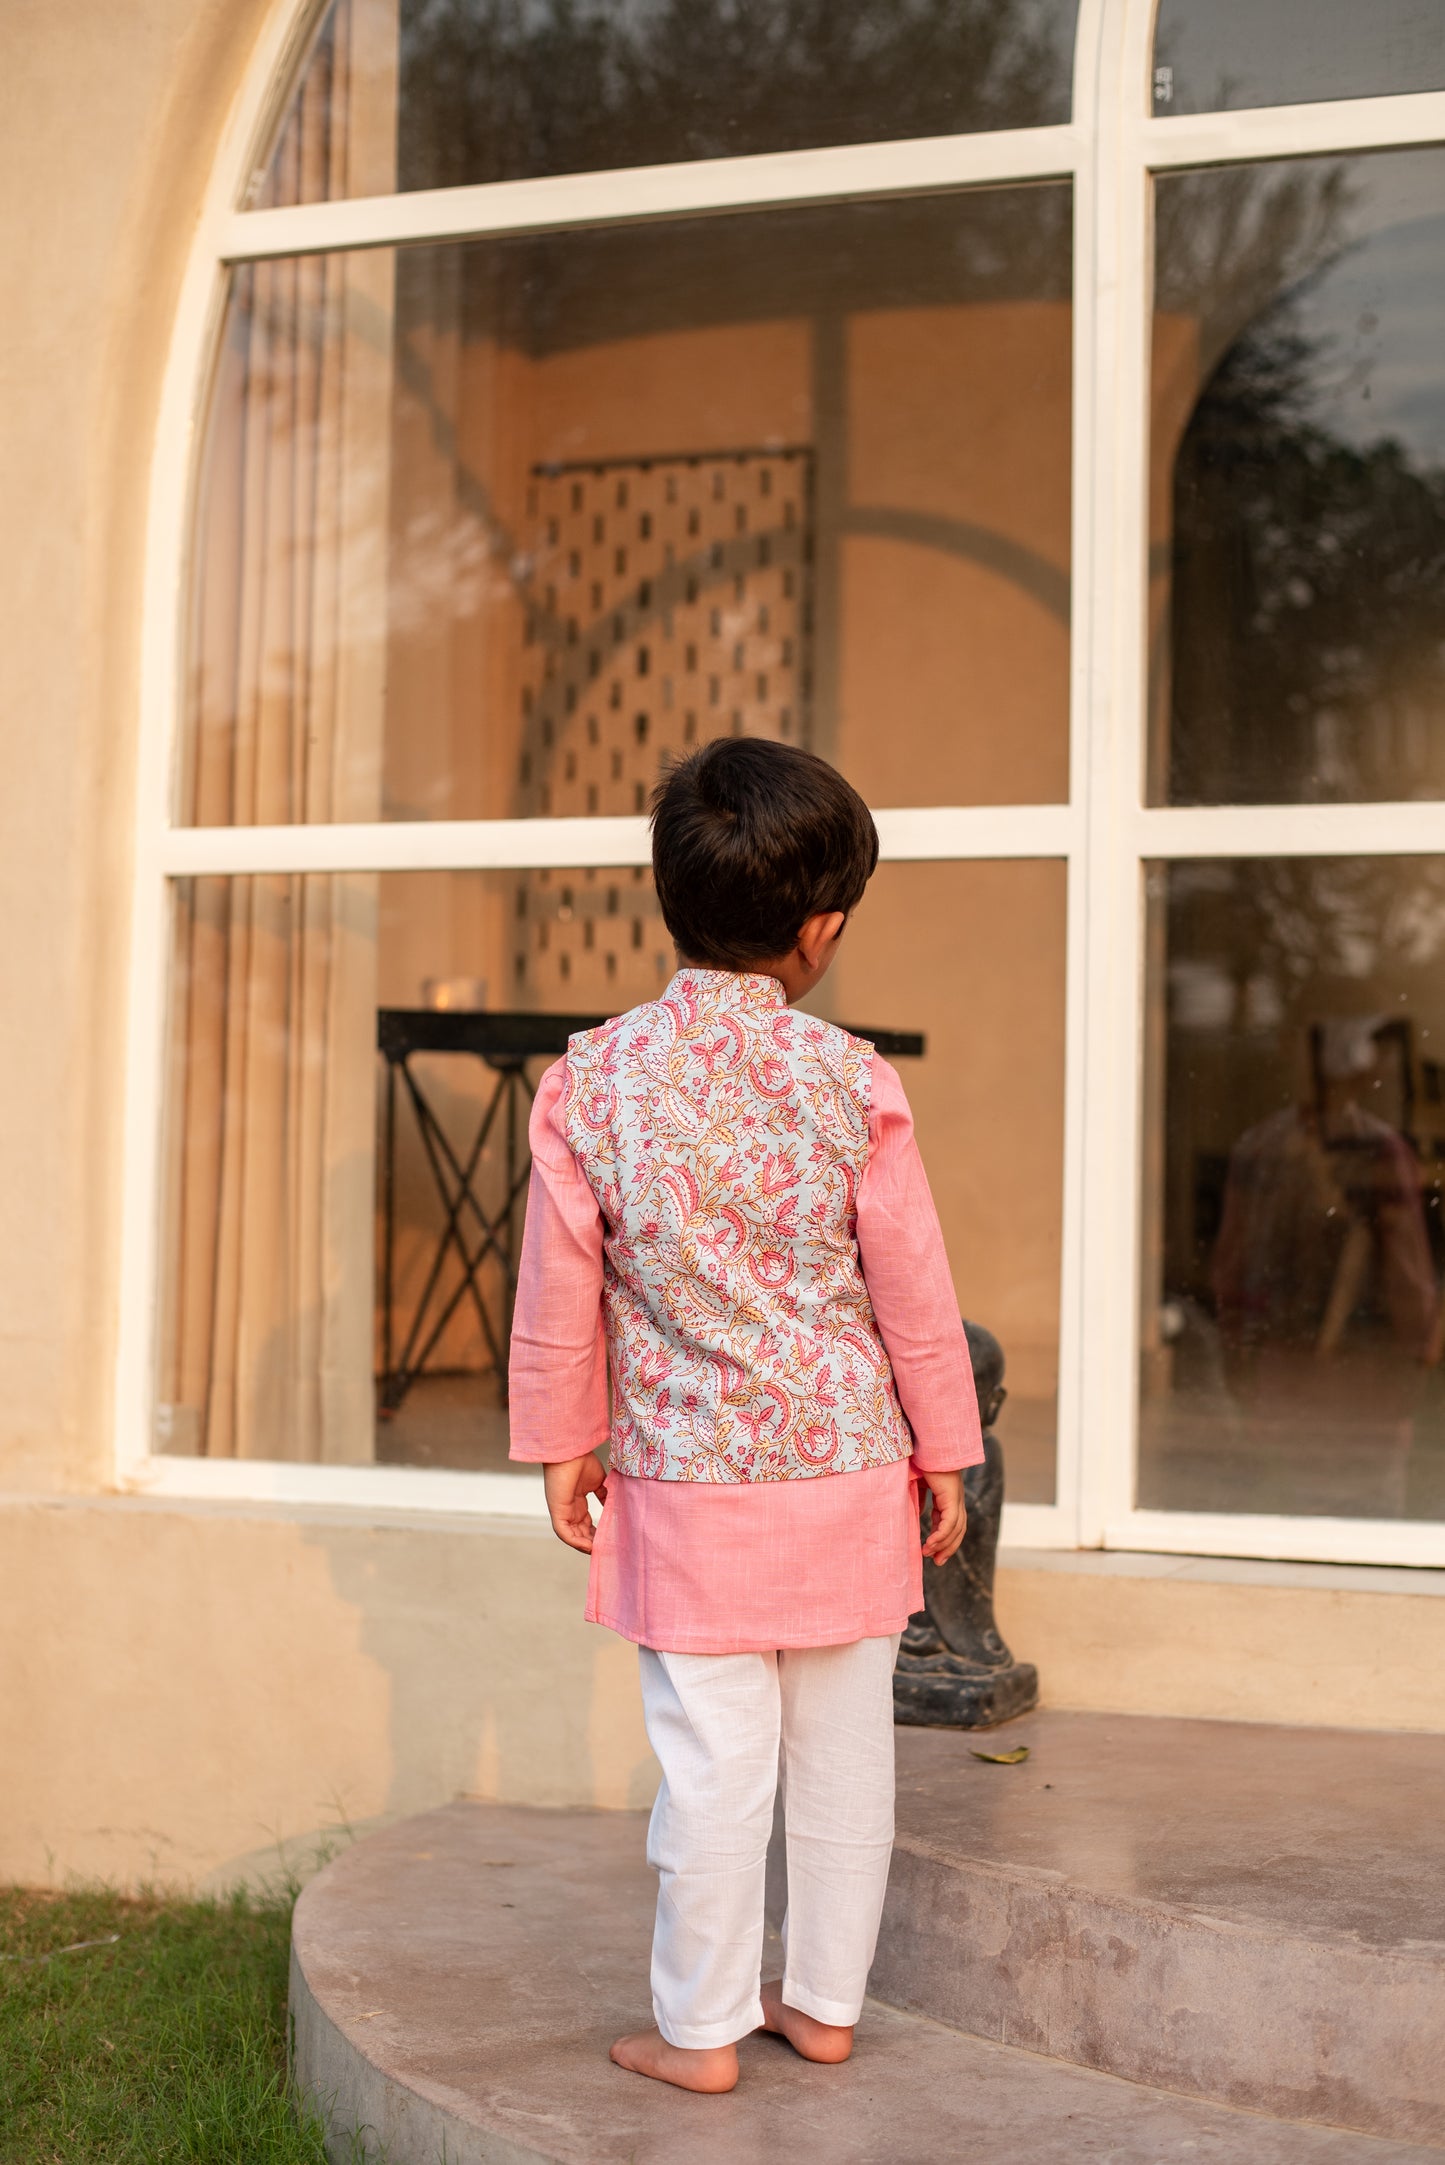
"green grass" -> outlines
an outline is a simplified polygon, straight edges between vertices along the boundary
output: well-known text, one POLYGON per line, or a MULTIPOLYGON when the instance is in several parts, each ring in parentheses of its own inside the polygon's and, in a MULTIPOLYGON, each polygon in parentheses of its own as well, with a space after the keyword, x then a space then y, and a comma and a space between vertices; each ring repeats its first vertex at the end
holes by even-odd
POLYGON ((0 2004, 0 2165, 326 2165, 319 2124, 296 2109, 287 2081, 286 2030, 287 1953, 292 1896, 241 1894, 213 1902, 153 1896, 129 1900, 103 1890, 45 1894, 0 1889, 0 2004), (110 1940, 116 1942, 61 1952, 78 1942, 110 1940))

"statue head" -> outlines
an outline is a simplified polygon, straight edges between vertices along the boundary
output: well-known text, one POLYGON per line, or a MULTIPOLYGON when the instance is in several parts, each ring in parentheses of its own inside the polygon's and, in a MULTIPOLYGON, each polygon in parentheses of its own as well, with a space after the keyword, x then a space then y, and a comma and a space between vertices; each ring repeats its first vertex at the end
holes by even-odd
POLYGON ((978 1401, 981 1426, 985 1431, 993 1426, 1007 1397, 1003 1381, 1005 1366, 1003 1351, 998 1341, 989 1330, 964 1318, 963 1322, 969 1349, 978 1401))

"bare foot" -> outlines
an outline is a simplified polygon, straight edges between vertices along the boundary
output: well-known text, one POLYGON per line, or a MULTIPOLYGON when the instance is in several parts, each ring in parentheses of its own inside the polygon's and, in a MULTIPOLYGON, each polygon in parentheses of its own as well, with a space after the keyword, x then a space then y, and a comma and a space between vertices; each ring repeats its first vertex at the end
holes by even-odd
POLYGON ((738 2059, 735 2045, 706 2049, 679 2048, 666 2041, 655 2027, 617 2040, 610 2050, 611 2061, 628 2070, 702 2094, 719 2094, 731 2091, 738 2081, 738 2059))
POLYGON ((846 2060, 853 2050, 853 2027, 828 2025, 782 2002, 780 1980, 762 1984, 761 1992, 765 2029, 784 2037, 802 2057, 814 2062, 836 2064, 846 2060))

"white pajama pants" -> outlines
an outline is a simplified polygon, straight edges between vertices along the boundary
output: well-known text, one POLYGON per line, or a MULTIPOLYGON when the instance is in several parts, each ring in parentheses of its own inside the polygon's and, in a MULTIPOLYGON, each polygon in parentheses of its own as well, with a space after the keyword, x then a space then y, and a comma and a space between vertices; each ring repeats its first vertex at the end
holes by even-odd
POLYGON ((780 1776, 786 1832, 788 1903, 784 1926, 784 2002, 828 2024, 852 2025, 858 2018, 876 1943, 893 1842, 894 1760, 892 1683, 897 1636, 828 1647, 728 1655, 676 1654, 640 1649, 645 1721, 663 1776, 648 1831, 648 1860, 660 1877, 651 1973, 655 2019, 664 2037, 679 2047, 706 2048, 734 2042, 760 2025, 766 1858, 780 1776))

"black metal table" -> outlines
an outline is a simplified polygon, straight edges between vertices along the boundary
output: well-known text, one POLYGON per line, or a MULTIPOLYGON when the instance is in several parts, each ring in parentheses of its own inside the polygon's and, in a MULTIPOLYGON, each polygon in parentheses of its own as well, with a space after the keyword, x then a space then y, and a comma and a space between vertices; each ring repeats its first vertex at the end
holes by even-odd
MULTIPOLYGON (((386 1008, 378 1011, 378 1049, 386 1064, 382 1181, 383 1223, 380 1416, 394 1416, 434 1352, 458 1307, 469 1297, 504 1392, 523 1203, 530 1170, 527 1130, 534 1088, 525 1071, 528 1061, 561 1057, 572 1034, 599 1026, 607 1017, 465 1010, 386 1008), (411 1106, 443 1212, 443 1224, 402 1346, 395 1345, 396 1171, 399 1085, 411 1106), (474 1135, 462 1154, 454 1147, 410 1062, 416 1054, 462 1055, 478 1059, 494 1078, 474 1135), (477 1188, 483 1153, 500 1122, 502 1133, 501 1200, 489 1210, 477 1188), (480 1275, 488 1258, 496 1258, 501 1280, 499 1299, 490 1310, 480 1275), (448 1256, 454 1252, 460 1269, 458 1283, 443 1297, 442 1282, 448 1256)), ((923 1034, 847 1026, 886 1057, 921 1057, 926 1049, 923 1034)))

